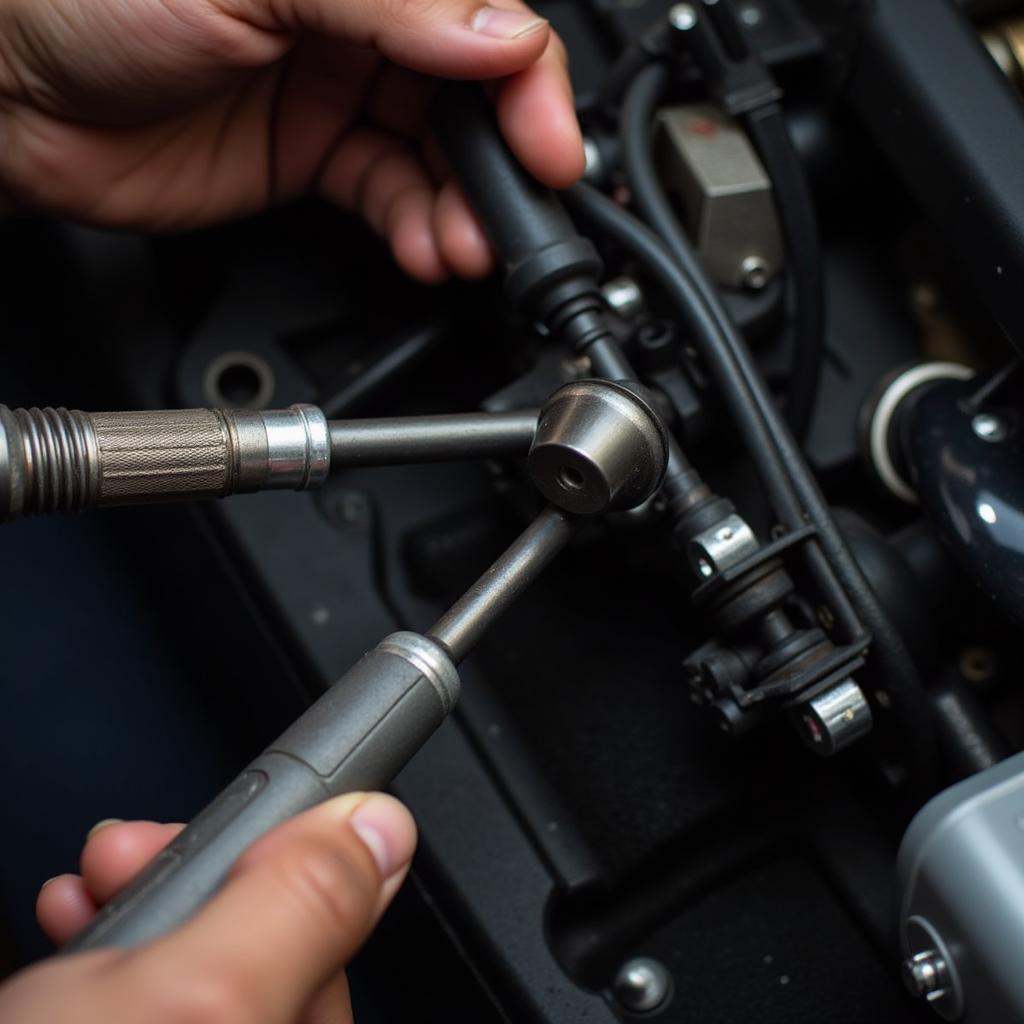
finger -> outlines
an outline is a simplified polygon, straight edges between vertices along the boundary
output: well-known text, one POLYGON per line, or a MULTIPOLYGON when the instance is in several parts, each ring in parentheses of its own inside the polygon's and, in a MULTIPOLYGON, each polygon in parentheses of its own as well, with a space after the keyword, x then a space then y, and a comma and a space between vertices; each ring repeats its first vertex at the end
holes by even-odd
POLYGON ((348 960, 365 939, 386 900, 385 881, 405 871, 415 846, 415 827, 408 812, 395 799, 382 795, 351 794, 328 802, 301 815, 265 836, 241 857, 224 888, 198 915, 164 939, 148 945, 126 962, 124 983, 130 990, 157 990, 181 1013, 212 1004, 225 1018, 266 1022, 291 1021, 308 1006, 312 998, 348 960), (187 984, 168 991, 168 979, 189 979, 187 984))
POLYGON ((508 79, 497 92, 496 103, 498 121, 509 146, 527 169, 539 180, 553 188, 567 188, 582 176, 585 165, 582 137, 575 110, 564 45, 553 34, 545 52, 537 63, 508 79))
POLYGON ((344 971, 335 975, 315 996, 301 1017, 301 1024, 351 1024, 352 1019, 349 989, 344 971))
POLYGON ((85 885, 95 902, 100 905, 106 903, 119 891, 185 827, 181 824, 162 824, 144 821, 113 823, 89 834, 81 856, 81 867, 85 885))
POLYGON ((377 233, 389 240, 397 262, 407 273, 429 284, 445 279, 446 269, 435 242, 431 218, 435 192, 433 184, 421 162, 406 145, 385 133, 364 129, 352 133, 342 141, 324 167, 319 184, 320 192, 329 199, 360 214, 377 233))
POLYGON ((476 215, 472 211, 460 187, 454 182, 449 182, 442 187, 434 206, 433 223, 438 246, 442 257, 451 270, 460 276, 471 279, 486 276, 493 268, 493 257, 482 227, 476 215))
POLYGON ((57 945, 63 945, 91 920, 97 910, 97 905, 92 898, 82 877, 72 874, 64 874, 49 880, 42 887, 36 900, 36 917, 44 933, 57 945))
POLYGON ((345 0, 294 0, 286 4, 270 0, 211 0, 219 10, 248 25, 272 32, 306 29, 375 49, 389 59, 413 70, 448 78, 488 79, 510 75, 532 64, 544 52, 548 35, 547 21, 520 5, 511 2, 495 8, 474 0, 345 0))

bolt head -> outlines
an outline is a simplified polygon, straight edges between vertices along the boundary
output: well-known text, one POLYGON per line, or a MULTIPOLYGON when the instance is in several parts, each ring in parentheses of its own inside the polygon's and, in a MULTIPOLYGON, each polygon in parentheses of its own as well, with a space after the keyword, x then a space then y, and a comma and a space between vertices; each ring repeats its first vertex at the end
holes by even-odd
POLYGON ((697 21, 697 15, 693 5, 686 3, 679 3, 672 6, 669 11, 668 16, 669 23, 674 30, 681 31, 688 31, 696 25, 697 21))
POLYGON ((768 284, 771 274, 771 266, 760 256, 752 255, 744 258, 740 266, 741 278, 744 286, 751 290, 761 290, 768 284))
POLYGON ((613 983, 613 991, 616 999, 623 1008, 633 1013, 651 1013, 659 1009, 667 1003, 672 991, 672 979, 667 969, 659 962, 649 957, 637 957, 628 961, 622 966, 613 983))
POLYGON ((1006 439, 1011 434, 1011 425, 1006 417, 992 413, 978 413, 971 419, 971 428, 976 437, 990 443, 998 443, 1006 439))

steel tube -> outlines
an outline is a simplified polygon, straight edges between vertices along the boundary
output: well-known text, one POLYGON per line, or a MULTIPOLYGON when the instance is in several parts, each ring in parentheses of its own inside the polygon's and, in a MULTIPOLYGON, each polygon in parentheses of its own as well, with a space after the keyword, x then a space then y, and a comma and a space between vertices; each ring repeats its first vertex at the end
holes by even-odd
POLYGON ((329 421, 333 466, 390 465, 464 460, 508 456, 525 456, 529 451, 537 425, 538 409, 505 413, 478 413, 329 421))
POLYGON ((464 659, 490 625, 506 610, 549 564, 569 541, 575 529, 578 518, 553 506, 548 506, 429 631, 427 635, 445 648, 455 664, 464 659))

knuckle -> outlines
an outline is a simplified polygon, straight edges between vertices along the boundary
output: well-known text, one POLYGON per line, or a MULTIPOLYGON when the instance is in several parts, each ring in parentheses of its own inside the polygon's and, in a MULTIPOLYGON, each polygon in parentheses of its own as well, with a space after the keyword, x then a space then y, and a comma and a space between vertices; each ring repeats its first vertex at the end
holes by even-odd
POLYGON ((385 0, 386 12, 390 20, 398 24, 416 23, 429 18, 440 8, 447 6, 445 0, 385 0))

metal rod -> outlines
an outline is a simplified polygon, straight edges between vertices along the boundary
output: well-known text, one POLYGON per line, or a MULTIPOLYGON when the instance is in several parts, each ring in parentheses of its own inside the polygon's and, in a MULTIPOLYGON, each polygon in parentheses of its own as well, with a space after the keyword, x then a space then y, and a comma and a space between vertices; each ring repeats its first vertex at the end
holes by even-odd
POLYGON ((569 541, 575 530, 578 518, 553 506, 548 506, 476 582, 426 634, 446 648, 455 664, 461 661, 475 645, 486 630, 542 572, 569 541))
POLYGON ((389 465, 462 460, 508 456, 524 456, 528 453, 535 433, 539 410, 504 413, 478 413, 329 421, 332 467, 364 465, 389 465))

